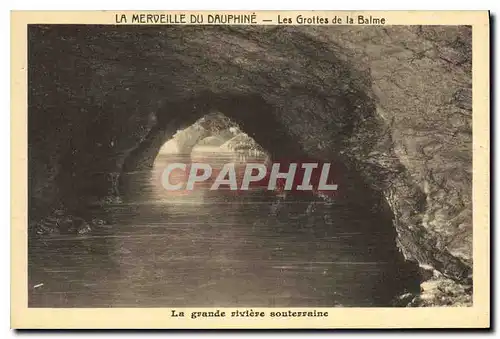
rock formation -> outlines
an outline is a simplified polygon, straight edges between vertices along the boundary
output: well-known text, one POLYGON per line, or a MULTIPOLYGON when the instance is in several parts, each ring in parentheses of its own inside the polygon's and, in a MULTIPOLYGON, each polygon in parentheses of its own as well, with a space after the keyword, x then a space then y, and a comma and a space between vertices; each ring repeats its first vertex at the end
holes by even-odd
MULTIPOLYGON (((274 158, 312 158, 344 164, 344 172, 357 178, 346 182, 354 198, 364 199, 376 208, 390 210, 398 237, 397 241, 406 258, 419 263, 452 284, 471 285, 472 249, 472 187, 471 28, 463 26, 322 27, 306 26, 299 27, 147 26, 118 26, 40 25, 29 27, 29 196, 30 220, 41 220, 62 204, 69 214, 82 215, 92 201, 106 197, 113 185, 113 174, 151 163, 151 157, 177 130, 187 127, 206 114, 219 111, 236 123, 274 158)), ((434 303, 426 298, 425 305, 434 303)))

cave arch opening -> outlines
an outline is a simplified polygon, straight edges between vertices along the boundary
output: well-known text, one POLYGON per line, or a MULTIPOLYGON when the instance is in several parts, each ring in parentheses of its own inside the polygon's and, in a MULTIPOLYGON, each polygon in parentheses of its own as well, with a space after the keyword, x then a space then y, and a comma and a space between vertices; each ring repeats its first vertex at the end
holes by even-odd
MULTIPOLYGON (((234 138, 232 142, 234 147, 242 141, 252 148, 247 150, 247 156, 253 151, 256 156, 262 156, 269 160, 284 158, 290 158, 305 159, 305 153, 283 125, 275 118, 272 105, 268 104, 263 98, 257 95, 239 95, 222 96, 205 93, 193 99, 176 103, 170 103, 167 110, 157 115, 156 123, 151 129, 142 143, 127 156, 123 163, 119 186, 119 192, 130 192, 130 174, 154 168, 155 159, 162 153, 162 148, 170 139, 178 139, 174 142, 178 152, 184 155, 191 155, 193 148, 199 144, 205 138, 212 137, 212 143, 217 139, 227 142, 234 138)), ((246 153, 236 149, 226 149, 224 153, 230 154, 246 153)), ((230 146, 230 142, 224 146, 230 146)))
MULTIPOLYGON (((241 186, 247 163, 251 166, 263 166, 268 167, 271 162, 270 154, 249 135, 243 131, 239 125, 221 112, 211 112, 201 117, 188 127, 178 130, 173 134, 159 133, 167 139, 158 149, 156 156, 147 158, 148 164, 141 169, 122 173, 122 180, 123 196, 135 195, 143 195, 148 191, 152 199, 160 199, 174 203, 183 198, 192 198, 198 193, 209 194, 214 188, 208 188, 217 181, 216 189, 228 193, 241 194, 241 186), (205 179, 197 180, 190 191, 186 190, 186 185, 197 173, 189 170, 193 165, 203 167, 210 172, 205 179), (166 177, 166 171, 171 166, 181 167, 168 172, 166 177), (167 184, 175 189, 164 189, 167 184), (170 184, 173 179, 176 184, 170 184), (203 192, 196 192, 199 188, 203 192), (224 175, 220 172, 228 172, 224 175)), ((155 146, 155 151, 160 141, 155 146)), ((257 181, 252 177, 252 182, 257 181)))
MULTIPOLYGON (((268 264, 256 271, 267 279, 291 278, 298 286, 284 292, 314 298, 316 304, 325 306, 334 304, 387 306, 394 302, 394 298, 405 291, 417 292, 419 286, 418 274, 413 265, 406 262, 396 246, 396 233, 393 227, 390 209, 379 208, 377 195, 360 178, 358 173, 349 172, 342 180, 342 184, 348 187, 347 194, 333 202, 313 194, 297 196, 258 195, 253 201, 211 195, 201 203, 193 195, 186 201, 175 195, 169 195, 158 204, 158 194, 149 195, 146 201, 156 200, 155 208, 136 208, 133 213, 132 230, 140 218, 142 223, 164 224, 175 231, 181 225, 193 233, 194 240, 192 250, 208 260, 236 261, 241 265, 256 261, 273 262, 285 260, 291 265, 268 264), (260 248, 265 257, 259 257, 253 249, 247 249, 240 255, 238 246, 245 248, 249 243, 256 248, 260 248), (310 290, 315 279, 320 279, 323 285, 316 293, 310 290), (214 242, 200 241, 198 237, 215 238, 214 242), (220 246, 220 242, 233 243, 228 247, 220 246), (176 202, 188 202, 180 207, 176 202), (214 253, 213 248, 219 248, 220 252, 214 253), (281 266, 281 274, 275 271, 281 266), (305 278, 298 278, 301 273, 305 278)), ((122 193, 133 191, 130 185, 140 188, 129 175, 142 175, 149 180, 156 175, 154 169, 162 154, 169 153, 191 157, 204 154, 200 150, 204 146, 218 149, 240 133, 248 137, 247 144, 258 150, 264 161, 280 159, 301 159, 310 158, 282 124, 274 120, 273 107, 257 96, 244 97, 234 96, 223 98, 208 95, 194 100, 169 105, 169 110, 176 112, 175 116, 167 114, 157 116, 157 122, 143 142, 126 159, 123 166, 121 186, 122 193), (214 120, 218 126, 214 131, 209 125, 214 120)), ((239 274, 243 274, 242 267, 233 268, 239 274)), ((138 200, 132 196, 127 199, 133 203, 138 200)), ((286 302, 295 299, 288 294, 286 302)), ((337 161, 332 154, 328 161, 337 161)), ((267 287, 259 286, 260 294, 267 287)), ((267 296, 282 306, 284 301, 277 301, 267 296)), ((260 299, 260 305, 269 305, 260 299)), ((236 153, 231 149, 231 157, 236 153)), ((132 214, 128 210, 127 219, 132 214)))

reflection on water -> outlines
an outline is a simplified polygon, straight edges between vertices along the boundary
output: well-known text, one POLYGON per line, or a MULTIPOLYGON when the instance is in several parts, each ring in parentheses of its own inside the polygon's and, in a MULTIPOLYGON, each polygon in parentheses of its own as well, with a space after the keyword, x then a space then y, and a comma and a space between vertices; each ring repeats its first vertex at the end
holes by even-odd
MULTIPOLYGON (((244 192, 210 191, 207 186, 198 186, 196 191, 167 192, 158 184, 162 169, 170 162, 189 162, 184 156, 159 154, 153 171, 131 173, 126 176, 125 203, 108 207, 106 212, 112 222, 89 236, 54 238, 30 245, 30 307, 114 307, 227 306, 369 306, 386 305, 396 292, 394 253, 394 239, 378 230, 373 214, 350 203, 337 202, 333 205, 300 196, 281 200, 272 193, 257 189, 244 192)), ((216 167, 234 159, 211 155, 199 156, 216 167)))

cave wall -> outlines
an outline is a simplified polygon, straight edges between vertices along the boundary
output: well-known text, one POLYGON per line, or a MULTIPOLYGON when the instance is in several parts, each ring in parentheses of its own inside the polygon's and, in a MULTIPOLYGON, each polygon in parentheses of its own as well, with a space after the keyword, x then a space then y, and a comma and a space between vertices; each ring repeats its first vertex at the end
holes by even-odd
POLYGON ((179 128, 185 127, 213 109, 219 110, 235 122, 274 156, 314 158, 327 161, 334 159, 344 165, 346 171, 360 174, 364 183, 392 207, 399 243, 407 257, 432 266, 454 278, 463 279, 469 275, 472 263, 471 184, 472 179, 471 28, 463 26, 315 27, 129 26, 38 25, 29 27, 29 171, 30 219, 41 217, 54 205, 63 203, 73 210, 80 210, 87 200, 109 194, 110 174, 142 164, 147 143, 165 138, 179 128))

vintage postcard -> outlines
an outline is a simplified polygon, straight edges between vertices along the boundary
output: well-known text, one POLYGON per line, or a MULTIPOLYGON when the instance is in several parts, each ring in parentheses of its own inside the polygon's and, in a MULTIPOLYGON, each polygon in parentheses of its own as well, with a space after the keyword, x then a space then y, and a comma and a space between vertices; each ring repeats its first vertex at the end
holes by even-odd
POLYGON ((485 11, 412 12, 262 11, 248 12, 17 11, 11 12, 12 42, 12 288, 12 328, 124 328, 195 329, 484 328, 490 327, 489 110, 489 13, 485 11))

